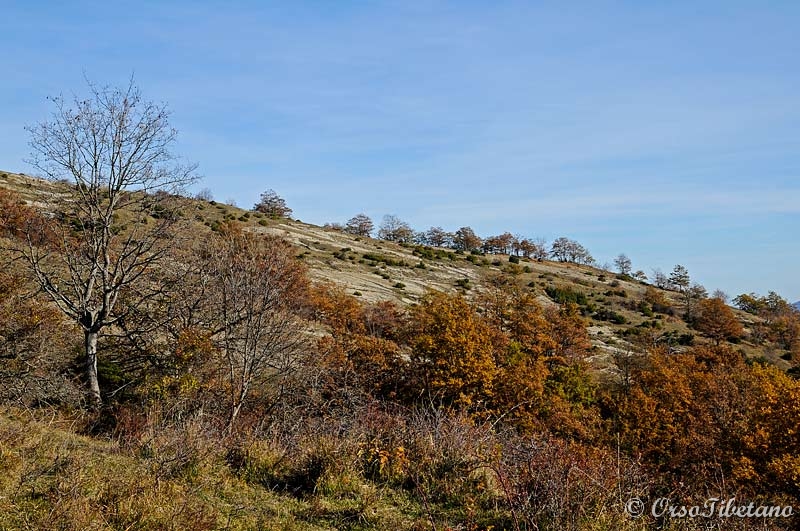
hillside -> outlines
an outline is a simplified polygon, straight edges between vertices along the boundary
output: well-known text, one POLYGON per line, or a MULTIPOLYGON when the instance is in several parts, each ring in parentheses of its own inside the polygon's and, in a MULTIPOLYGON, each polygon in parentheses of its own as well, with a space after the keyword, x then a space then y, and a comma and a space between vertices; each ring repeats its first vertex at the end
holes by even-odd
MULTIPOLYGON (((708 298, 676 276, 672 291, 588 265, 393 243, 265 215, 216 202, 163 194, 121 194, 142 210, 119 207, 110 228, 68 206, 82 189, 0 171, 2 256, 17 257, 0 268, 0 469, 0 528, 7 529, 513 529, 594 530, 699 529, 722 522, 720 517, 689 528, 679 519, 629 518, 626 498, 718 492, 717 474, 727 477, 724 495, 771 504, 796 503, 799 447, 794 428, 800 387, 794 377, 800 320, 778 295, 737 297, 734 311, 719 297, 708 298), (50 299, 32 294, 37 288, 53 290, 54 282, 33 282, 43 262, 62 284, 96 272, 99 286, 145 234, 167 224, 172 229, 159 241, 160 262, 145 262, 136 289, 121 289, 126 304, 105 330, 93 365, 90 346, 95 305, 67 320, 50 299), (110 250, 96 252, 102 237, 110 250)), ((92 197, 111 202, 111 191, 94 190, 92 197)), ((786 520, 764 528, 789 530, 795 522, 786 520)), ((751 529, 752 519, 730 529, 751 529)), ((90 289, 73 289, 76 298, 90 289)))
MULTIPOLYGON (((609 354, 637 349, 630 341, 644 332, 651 331, 662 337, 680 338, 698 335, 679 317, 661 313, 641 312, 640 304, 649 284, 591 266, 520 258, 519 263, 511 263, 507 254, 465 254, 451 250, 393 243, 388 241, 360 237, 290 219, 270 219, 262 214, 215 201, 205 201, 186 198, 180 212, 193 235, 212 230, 224 221, 237 221, 252 231, 280 236, 297 247, 297 256, 308 265, 311 277, 317 281, 333 283, 365 301, 372 302, 386 300, 406 305, 414 303, 429 289, 451 293, 460 292, 472 296, 480 292, 487 283, 501 275, 509 276, 533 293, 544 307, 558 304, 547 293, 565 289, 568 296, 577 296, 588 321, 590 337, 598 353, 592 361, 596 368, 603 369, 607 364, 609 354)), ((31 204, 46 210, 63 196, 64 183, 56 183, 19 174, 0 172, 0 186, 13 190, 31 204)), ((735 346, 750 357, 763 357, 785 370, 792 365, 779 352, 743 341, 735 346)), ((679 293, 655 288, 676 308, 681 307, 679 293)), ((760 319, 735 309, 737 316, 746 328, 760 319)))

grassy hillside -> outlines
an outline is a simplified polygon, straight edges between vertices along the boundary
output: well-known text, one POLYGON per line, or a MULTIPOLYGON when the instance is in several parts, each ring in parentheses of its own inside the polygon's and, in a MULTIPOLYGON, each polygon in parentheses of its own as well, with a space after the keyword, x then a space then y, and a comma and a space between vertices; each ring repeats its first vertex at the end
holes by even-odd
MULTIPOLYGON (((31 296, 31 273, 9 260, 0 271, 0 385, 6 399, 0 406, 0 529, 244 529, 581 530, 708 529, 793 528, 794 521, 635 519, 626 516, 626 499, 664 497, 701 504, 699 493, 770 504, 795 503, 800 497, 800 448, 795 429, 800 393, 790 349, 797 347, 794 314, 732 311, 718 299, 707 299, 745 329, 740 339, 686 324, 681 294, 591 266, 392 243, 247 211, 228 204, 176 197, 180 232, 170 234, 170 252, 146 280, 169 296, 129 307, 142 335, 105 334, 98 363, 104 403, 87 401, 80 332, 43 297, 31 296), (301 273, 301 287, 276 297, 298 306, 258 306, 275 285, 257 283, 295 270, 301 273), (255 302, 245 308, 272 325, 256 342, 246 342, 259 322, 233 317, 229 329, 218 325, 242 300, 255 302), (255 358, 278 332, 288 322, 298 350, 277 350, 275 357, 255 358), (245 369, 263 363, 242 412, 245 369), (272 234, 290 242, 254 237, 253 233, 272 234), (224 280, 242 291, 221 291, 224 280), (309 290, 300 260, 314 284, 309 290)), ((93 234, 61 208, 69 186, 0 171, 0 184, 78 234, 93 234)), ((10 215, 3 219, 3 242, 27 242, 16 227, 50 226, 40 215, 5 195, 10 215)), ((129 218, 130 211, 119 212, 119 232, 169 218, 154 208, 151 217, 129 218)), ((59 261, 66 253, 61 235, 38 244, 59 261)), ((769 305, 776 300, 751 298, 751 306, 769 305)))

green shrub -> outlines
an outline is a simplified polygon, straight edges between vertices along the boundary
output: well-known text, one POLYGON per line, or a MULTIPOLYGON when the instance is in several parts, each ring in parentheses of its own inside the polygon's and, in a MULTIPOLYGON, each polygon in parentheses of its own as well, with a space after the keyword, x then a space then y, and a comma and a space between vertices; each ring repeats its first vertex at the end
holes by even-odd
POLYGON ((573 303, 583 306, 587 304, 588 300, 585 294, 581 292, 575 291, 568 287, 564 287, 562 288, 554 286, 548 286, 545 290, 547 294, 551 299, 560 304, 573 303))
POLYGON ((626 324, 627 320, 624 316, 612 310, 607 309, 603 308, 604 309, 600 309, 594 313, 593 318, 603 321, 607 321, 611 322, 615 324, 626 324))
POLYGON ((340 260, 346 260, 348 256, 347 253, 352 250, 348 247, 340 249, 338 252, 334 252, 333 255, 336 258, 340 260))
POLYGON ((363 258, 377 263, 383 263, 389 266, 407 267, 408 265, 405 261, 393 259, 380 254, 368 252, 362 255, 363 258))

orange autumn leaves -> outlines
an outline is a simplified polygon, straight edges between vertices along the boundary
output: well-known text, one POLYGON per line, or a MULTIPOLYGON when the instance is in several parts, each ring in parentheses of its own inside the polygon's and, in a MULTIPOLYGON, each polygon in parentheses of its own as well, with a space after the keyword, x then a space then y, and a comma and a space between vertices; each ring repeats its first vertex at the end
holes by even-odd
POLYGON ((546 418, 570 412, 575 408, 566 403, 573 397, 586 394, 575 388, 588 381, 582 359, 590 347, 585 326, 574 307, 548 311, 541 308, 530 293, 510 286, 489 290, 474 303, 459 295, 431 292, 407 312, 403 312, 390 303, 364 304, 332 287, 317 288, 312 296, 316 318, 329 326, 331 334, 319 340, 328 364, 341 373, 352 374, 363 388, 380 396, 408 403, 424 402, 471 411, 482 416, 504 416, 528 427, 538 426, 546 418))

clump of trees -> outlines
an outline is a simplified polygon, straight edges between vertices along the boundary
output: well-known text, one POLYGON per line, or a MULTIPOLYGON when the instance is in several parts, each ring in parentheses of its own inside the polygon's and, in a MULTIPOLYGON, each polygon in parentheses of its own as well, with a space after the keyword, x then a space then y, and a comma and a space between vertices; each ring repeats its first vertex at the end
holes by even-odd
POLYGON ((378 229, 378 238, 399 243, 412 243, 414 236, 414 232, 410 225, 406 222, 394 215, 385 215, 378 229))
POLYGON ((733 299, 734 305, 741 310, 756 316, 761 319, 750 324, 751 338, 758 343, 762 343, 767 340, 775 342, 781 348, 789 352, 794 359, 800 358, 800 311, 775 292, 769 292, 765 297, 752 293, 739 295, 733 299))
POLYGON ((586 248, 576 241, 563 237, 559 237, 553 243, 551 247, 550 254, 554 259, 560 262, 567 262, 583 264, 594 264, 594 259, 586 248))
POLYGON ((453 242, 455 249, 465 252, 471 252, 476 251, 482 246, 482 241, 470 227, 466 226, 467 227, 462 227, 457 230, 454 235, 453 242))

